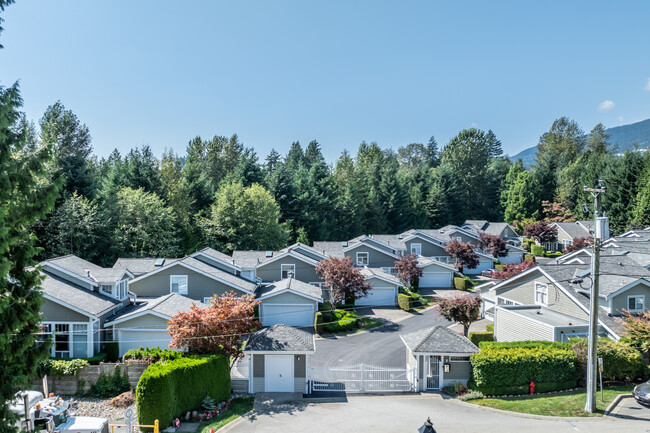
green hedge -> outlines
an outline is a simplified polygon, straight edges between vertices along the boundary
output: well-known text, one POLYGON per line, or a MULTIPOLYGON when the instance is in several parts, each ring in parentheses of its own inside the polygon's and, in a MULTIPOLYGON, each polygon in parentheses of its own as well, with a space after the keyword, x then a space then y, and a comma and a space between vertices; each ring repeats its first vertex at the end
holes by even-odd
POLYGON ((533 254, 525 254, 524 256, 524 260, 527 261, 529 261, 536 262, 535 257, 533 254))
POLYGON ((151 362, 155 362, 178 359, 185 356, 184 352, 171 350, 172 349, 163 349, 156 347, 151 348, 145 347, 139 347, 141 348, 128 350, 123 356, 123 360, 141 360, 151 362))
POLYGON ((459 290, 466 290, 467 288, 467 281, 465 278, 459 277, 454 277, 454 287, 459 290))
POLYGON ((570 348, 544 347, 533 347, 527 348, 521 347, 509 348, 487 347, 472 355, 471 359, 472 371, 472 377, 481 391, 487 394, 492 394, 485 391, 480 387, 507 387, 527 385, 531 380, 537 383, 552 382, 566 382, 576 379, 576 366, 577 356, 570 348))
POLYGON ((151 425, 157 418, 162 426, 168 426, 174 418, 179 417, 186 412, 200 407, 203 399, 208 395, 217 402, 224 401, 229 398, 231 392, 230 383, 230 370, 227 358, 223 355, 202 357, 189 357, 152 364, 142 374, 136 388, 136 399, 138 418, 139 423, 151 425))
POLYGON ((409 311, 411 307, 410 308, 411 297, 408 295, 403 293, 399 293, 398 296, 398 305, 400 309, 407 311, 409 311))
POLYGON ((494 324, 487 324, 486 327, 486 332, 492 332, 493 334, 494 330, 494 324))
POLYGON ((324 330, 324 324, 323 315, 320 311, 315 313, 314 324, 315 331, 318 335, 323 334, 324 330))
POLYGON ((531 254, 537 257, 545 256, 544 255, 544 254, 546 251, 544 246, 538 245, 531 245, 531 254))
POLYGON ((500 264, 496 264, 495 267, 495 269, 499 271, 503 271, 505 269, 505 265, 500 264))
MULTIPOLYGON (((493 396, 504 395, 524 395, 529 394, 530 391, 529 384, 514 386, 487 387, 477 385, 474 381, 468 381, 468 387, 481 392, 485 395, 493 396)), ((535 393, 545 393, 555 391, 560 391, 574 388, 578 385, 575 380, 566 380, 568 381, 554 382, 535 382, 535 393)))
POLYGON ((533 340, 524 340, 526 341, 502 342, 482 342, 479 347, 482 349, 497 348, 546 348, 569 349, 570 347, 568 343, 564 343, 548 341, 542 340, 543 341, 533 340))
MULTIPOLYGON (((598 339, 597 350, 597 356, 603 358, 603 380, 624 381, 631 381, 637 379, 641 379, 645 380, 648 376, 648 368, 645 364, 641 354, 638 350, 624 342, 618 342, 604 338, 598 339)), ((570 346, 575 353, 578 359, 577 364, 581 384, 586 376, 588 344, 587 339, 576 339, 571 341, 570 346)))
POLYGON ((470 332, 469 335, 469 339, 472 343, 478 347, 481 342, 492 342, 494 339, 493 332, 489 332, 487 331, 485 332, 470 332))
POLYGON ((558 252, 545 252, 544 255, 545 257, 550 258, 555 258, 559 257, 563 255, 561 251, 556 251, 558 252))
POLYGON ((119 358, 119 343, 116 341, 111 341, 106 343, 105 347, 106 355, 106 360, 109 362, 114 362, 118 360, 119 358))
POLYGON ((338 310, 338 309, 334 311, 333 319, 328 323, 324 323, 323 330, 326 332, 334 333, 354 329, 357 325, 358 319, 358 315, 352 311, 338 310))

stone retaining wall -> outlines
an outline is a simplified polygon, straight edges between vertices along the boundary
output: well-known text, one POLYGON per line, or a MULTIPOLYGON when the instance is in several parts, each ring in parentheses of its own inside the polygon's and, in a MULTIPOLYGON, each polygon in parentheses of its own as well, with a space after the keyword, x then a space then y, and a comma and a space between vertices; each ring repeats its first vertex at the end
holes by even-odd
MULTIPOLYGON (((78 371, 76 375, 66 375, 59 378, 52 376, 48 376, 48 390, 58 395, 73 395, 80 391, 88 391, 91 385, 96 383, 101 373, 107 376, 112 376, 117 365, 122 375, 126 372, 131 388, 135 389, 140 377, 149 364, 142 362, 129 361, 126 363, 101 363, 98 365, 91 365, 84 367, 78 371)), ((32 382, 34 389, 43 392, 43 383, 42 379, 38 379, 32 382)))

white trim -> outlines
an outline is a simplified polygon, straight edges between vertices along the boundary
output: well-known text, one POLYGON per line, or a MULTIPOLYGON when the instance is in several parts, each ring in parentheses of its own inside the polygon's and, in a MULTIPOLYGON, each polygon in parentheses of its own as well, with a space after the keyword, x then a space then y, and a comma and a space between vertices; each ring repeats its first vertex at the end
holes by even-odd
POLYGON ((195 256, 202 256, 219 263, 224 265, 236 271, 240 271, 243 269, 242 268, 238 266, 231 263, 226 262, 220 259, 214 257, 207 254, 201 250, 191 254, 190 257, 195 258, 197 257, 195 256))
POLYGON ((642 278, 637 279, 639 280, 634 281, 610 294, 605 296, 605 300, 606 299, 612 298, 630 289, 635 287, 640 284, 650 288, 650 282, 649 282, 642 278))
MULTIPOLYGON (((380 247, 382 250, 381 246, 385 247, 382 249, 387 249, 393 251, 397 249, 376 239, 372 237, 368 236, 364 236, 357 239, 359 243, 364 244, 369 244, 366 242, 374 243, 380 247)), ((346 248, 350 248, 352 247, 348 247, 346 248)))
POLYGON ((281 254, 259 264, 256 268, 257 269, 261 268, 269 264, 286 256, 290 256, 296 259, 304 262, 315 267, 319 263, 312 259, 302 257, 290 251, 281 254), (316 262, 316 264, 313 263, 316 262))
POLYGON ((308 246, 301 243, 297 243, 285 248, 288 252, 297 251, 295 250, 301 249, 307 252, 308 253, 313 254, 318 256, 322 259, 320 260, 325 260, 329 258, 316 250, 308 246))
POLYGON ((187 295, 189 291, 189 279, 188 275, 178 275, 180 274, 172 275, 170 273, 170 293, 175 293, 181 295, 187 295), (175 278, 180 279, 180 278, 184 278, 184 290, 182 290, 182 288, 181 283, 177 283, 178 285, 178 291, 174 291, 173 288, 174 280, 175 278))
POLYGON ((370 262, 369 252, 365 251, 367 252, 356 252, 356 256, 355 265, 358 266, 367 266, 371 263, 370 262), (365 263, 360 263, 359 255, 364 255, 366 256, 365 261, 365 263))
POLYGON ((629 295, 627 296, 626 309, 630 312, 635 313, 644 312, 646 309, 645 299, 645 295, 641 294, 642 295, 629 295), (642 298, 643 305, 641 309, 631 309, 629 308, 630 304, 630 302, 629 302, 631 298, 642 298))
POLYGON ((541 305, 548 306, 549 295, 548 284, 536 281, 534 283, 534 301, 536 305, 541 305), (540 294, 541 300, 538 297, 538 293, 540 294))
POLYGON ((410 254, 422 255, 422 244, 421 242, 419 243, 411 243, 410 248, 410 254), (417 251, 414 251, 414 247, 417 247, 417 251))
MULTIPOLYGON (((495 306, 495 319, 496 317, 496 311, 499 310, 503 310, 509 312, 527 320, 546 326, 552 328, 553 330, 556 328, 555 326, 525 315, 518 313, 517 310, 513 310, 506 308, 502 308, 505 306, 497 306, 499 305, 495 306)), ((574 325, 577 326, 585 326, 583 325, 574 325)), ((580 319, 575 319, 578 320, 580 319)), ((496 325, 495 328, 496 330, 496 325)))
POLYGON ((400 258, 397 255, 385 250, 378 247, 376 247, 368 243, 360 242, 359 242, 343 250, 344 252, 348 252, 361 246, 365 246, 375 250, 389 256, 394 258, 396 259, 400 258))
MULTIPOLYGON (((68 342, 68 350, 64 352, 69 354, 68 358, 73 358, 74 332, 74 325, 83 325, 86 329, 86 357, 90 357, 94 356, 94 352, 93 347, 89 344, 92 344, 92 338, 93 330, 92 325, 95 320, 89 320, 88 322, 68 321, 44 321, 39 323, 50 326, 50 332, 46 333, 38 333, 45 335, 56 335, 56 330, 55 332, 56 325, 67 325, 68 327, 67 334, 69 339, 68 342)), ((56 355, 56 342, 54 339, 50 349, 50 353, 54 358, 56 355)), ((61 332, 60 335, 65 335, 66 333, 61 332)), ((80 332, 78 335, 82 335, 80 332)))
POLYGON ((415 238, 417 238, 427 242, 433 245, 438 246, 443 248, 447 245, 441 240, 423 233, 417 231, 411 235, 403 240, 405 243, 415 238))
POLYGON ((275 355, 287 354, 287 355, 291 354, 296 355, 308 355, 312 354, 316 352, 315 348, 314 350, 310 351, 256 351, 244 350, 244 353, 248 354, 252 354, 275 355))
POLYGON ((400 280, 400 282, 399 283, 382 276, 381 276, 373 274, 365 277, 364 280, 368 280, 374 278, 376 278, 387 283, 392 284, 396 286, 396 288, 403 287, 403 285, 400 280))
POLYGON ((422 265, 418 264, 418 267, 422 268, 422 269, 432 265, 438 266, 454 272, 456 272, 456 268, 453 266, 442 262, 437 260, 434 260, 430 263, 429 263, 422 265))
POLYGON ((152 310, 144 310, 142 311, 138 311, 125 315, 113 320, 107 320, 105 323, 105 327, 108 323, 111 326, 131 320, 146 315, 152 315, 166 320, 170 320, 172 316, 168 316, 161 313, 156 312, 152 310))
POLYGON ((295 263, 290 263, 288 264, 281 264, 280 271, 281 275, 280 276, 280 280, 283 280, 289 278, 296 278, 296 267, 295 263), (285 267, 291 267, 291 270, 286 271, 287 275, 286 276, 282 275, 285 273, 285 267))
MULTIPOLYGON (((64 301, 62 301, 47 294, 43 293, 43 298, 76 312, 90 318, 97 319, 97 316, 80 309, 69 304, 64 301)), ((102 311, 102 313, 109 311, 113 309, 119 305, 118 303, 117 305, 109 309, 102 311)))
POLYGON ((566 261, 573 258, 579 254, 585 253, 590 256, 592 254, 589 248, 584 248, 577 250, 565 255, 558 257, 556 261, 559 263, 565 263, 569 264, 570 263, 566 261))
POLYGON ((74 278, 89 284, 93 287, 97 287, 99 283, 93 280, 83 277, 65 269, 48 261, 41 262, 42 267, 50 266, 54 269, 74 278))
MULTIPOLYGON (((260 301, 267 299, 286 293, 291 293, 299 296, 305 298, 313 300, 317 302, 323 302, 322 297, 320 298, 313 297, 304 293, 300 292, 288 288, 280 291, 265 295, 256 299, 260 301)), ((308 305, 306 304, 267 304, 270 305, 308 305)))
MULTIPOLYGON (((171 263, 158 269, 140 276, 136 278, 129 283, 133 283, 149 277, 160 272, 171 268, 175 266, 181 266, 192 271, 234 288, 240 291, 244 292, 248 294, 254 294, 254 291, 251 291, 235 284, 227 281, 198 269, 179 260, 171 263)), ((252 283, 251 281, 241 277, 239 277, 248 282, 252 283)))

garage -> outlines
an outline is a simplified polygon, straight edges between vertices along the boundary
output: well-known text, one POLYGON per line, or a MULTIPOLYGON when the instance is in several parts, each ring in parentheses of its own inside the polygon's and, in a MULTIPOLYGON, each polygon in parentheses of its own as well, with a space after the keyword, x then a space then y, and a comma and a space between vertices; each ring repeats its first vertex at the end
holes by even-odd
POLYGON ((394 306, 396 302, 397 290, 395 287, 373 287, 366 297, 356 300, 355 305, 360 306, 394 306))
POLYGON ((418 260, 418 265, 422 270, 422 275, 419 281, 419 287, 424 288, 451 288, 453 284, 453 279, 455 268, 451 265, 446 264, 431 258, 419 257, 418 260))
POLYGON ((313 305, 309 304, 272 304, 268 303, 262 305, 260 309, 260 320, 264 326, 272 326, 278 324, 283 324, 291 326, 308 326, 313 325, 315 310, 313 305))
POLYGON ((119 344, 119 356, 122 356, 131 349, 137 349, 141 347, 157 347, 165 349, 169 348, 169 344, 171 340, 170 334, 166 331, 161 331, 157 330, 153 331, 135 330, 124 329, 118 331, 117 336, 119 344))
POLYGON ((479 254, 479 264, 476 268, 472 269, 464 268, 463 273, 467 275, 480 275, 483 271, 494 268, 494 259, 490 256, 479 254))
POLYGON ((262 285, 258 290, 257 298, 261 303, 259 310, 260 320, 264 326, 271 326, 281 324, 298 327, 313 326, 315 313, 318 309, 318 303, 323 302, 321 288, 292 278, 288 278, 274 283, 262 285))
POLYGON ((508 254, 504 257, 498 257, 498 260, 503 264, 507 264, 511 263, 518 264, 523 261, 523 256, 526 252, 523 248, 512 246, 508 246, 508 254))

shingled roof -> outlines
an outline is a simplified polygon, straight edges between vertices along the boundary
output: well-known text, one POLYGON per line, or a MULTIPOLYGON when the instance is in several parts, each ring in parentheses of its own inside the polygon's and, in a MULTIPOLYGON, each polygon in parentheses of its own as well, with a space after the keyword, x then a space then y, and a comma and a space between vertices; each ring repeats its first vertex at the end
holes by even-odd
POLYGON ((46 271, 42 271, 44 278, 41 284, 44 294, 63 303, 94 316, 99 316, 115 308, 120 302, 107 296, 104 296, 77 285, 67 280, 52 274, 50 274, 46 271))
POLYGON ((469 354, 477 352, 479 349, 465 337, 443 326, 434 326, 400 336, 403 341, 412 353, 422 353, 469 354))
POLYGON ((305 295, 312 298, 315 298, 322 302, 322 291, 319 287, 291 278, 286 278, 288 279, 281 280, 271 284, 267 284, 259 287, 257 295, 258 298, 267 297, 281 293, 284 291, 289 290, 305 295))
POLYGON ((261 330, 252 334, 248 340, 244 350, 246 352, 315 352, 315 344, 313 334, 290 326, 278 324, 261 330))

